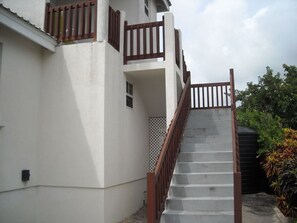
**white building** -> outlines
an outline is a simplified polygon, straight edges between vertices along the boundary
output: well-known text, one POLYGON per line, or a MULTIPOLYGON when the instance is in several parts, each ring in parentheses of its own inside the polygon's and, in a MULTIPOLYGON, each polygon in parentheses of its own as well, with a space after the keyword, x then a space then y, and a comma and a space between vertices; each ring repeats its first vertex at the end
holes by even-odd
POLYGON ((157 12, 169 11, 170 0, 99 0, 95 1, 65 0, 51 0, 46 8, 46 0, 0 0, 0 202, 0 223, 17 223, 102 222, 106 223, 119 221, 138 210, 146 200, 146 174, 154 163, 155 150, 159 149, 166 130, 172 119, 184 84, 183 79, 186 73, 181 47, 181 32, 174 29, 174 22, 172 13, 165 13, 163 21, 154 24, 157 12), (22 170, 29 170, 30 176, 29 180, 22 179, 22 170), (121 12, 116 13, 109 6, 121 12))

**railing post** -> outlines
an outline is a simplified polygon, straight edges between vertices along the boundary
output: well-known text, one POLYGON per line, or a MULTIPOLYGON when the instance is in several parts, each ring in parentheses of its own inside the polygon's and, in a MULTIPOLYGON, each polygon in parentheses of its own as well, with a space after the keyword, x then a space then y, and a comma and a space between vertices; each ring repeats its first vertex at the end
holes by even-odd
POLYGON ((148 173, 147 174, 147 223, 154 223, 156 218, 156 201, 155 184, 155 174, 154 172, 150 172, 148 173))
POLYGON ((233 154, 233 166, 234 194, 234 222, 237 223, 241 223, 242 221, 242 207, 241 188, 241 178, 240 165, 239 158, 240 160, 239 154, 238 133, 237 127, 236 112, 236 105, 235 92, 234 71, 233 69, 230 69, 230 80, 231 98, 232 120, 232 132, 233 154))

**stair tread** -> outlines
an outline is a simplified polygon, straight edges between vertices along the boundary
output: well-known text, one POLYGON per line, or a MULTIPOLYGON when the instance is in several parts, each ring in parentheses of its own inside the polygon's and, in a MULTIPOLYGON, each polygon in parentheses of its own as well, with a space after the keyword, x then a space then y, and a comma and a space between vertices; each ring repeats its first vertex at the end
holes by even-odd
POLYGON ((233 187, 233 184, 172 184, 169 186, 176 187, 233 187))
POLYGON ((187 211, 181 210, 183 211, 177 210, 164 210, 163 214, 170 214, 187 215, 234 215, 234 211, 187 211))
POLYGON ((196 164, 214 164, 212 163, 219 164, 223 164, 228 163, 226 164, 234 163, 231 161, 206 161, 196 162, 198 161, 191 162, 193 161, 189 162, 179 161, 176 163, 181 164, 185 164, 183 163, 187 164, 191 164, 189 163, 196 164))
POLYGON ((222 174, 222 175, 226 174, 230 175, 228 174, 233 174, 233 172, 195 172, 191 173, 174 173, 174 175, 206 175, 210 174, 208 175, 213 175, 222 174))
POLYGON ((233 197, 174 197, 170 196, 166 199, 171 200, 188 201, 216 201, 220 200, 224 201, 224 200, 226 201, 233 200, 233 197))

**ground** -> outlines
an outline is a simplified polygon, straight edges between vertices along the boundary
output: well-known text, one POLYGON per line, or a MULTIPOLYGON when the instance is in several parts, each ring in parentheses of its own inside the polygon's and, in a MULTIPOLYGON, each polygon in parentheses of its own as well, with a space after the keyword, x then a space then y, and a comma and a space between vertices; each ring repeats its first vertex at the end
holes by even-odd
MULTIPOLYGON (((275 199, 273 195, 269 195, 264 193, 259 193, 257 194, 243 195, 243 207, 242 211, 243 215, 243 223, 259 223, 257 222, 266 223, 295 223, 293 219, 289 219, 283 216, 283 215, 275 206, 275 199)), ((146 209, 142 208, 137 212, 133 215, 126 219, 118 223, 146 223, 146 209)))

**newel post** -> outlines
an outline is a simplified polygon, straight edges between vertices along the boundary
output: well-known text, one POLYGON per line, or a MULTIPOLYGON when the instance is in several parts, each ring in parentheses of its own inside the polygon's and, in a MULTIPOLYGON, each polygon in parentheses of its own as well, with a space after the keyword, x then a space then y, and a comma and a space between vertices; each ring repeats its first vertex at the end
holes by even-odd
POLYGON ((156 218, 156 201, 155 184, 155 174, 154 172, 151 172, 147 173, 147 210, 147 223, 154 223, 156 218))

